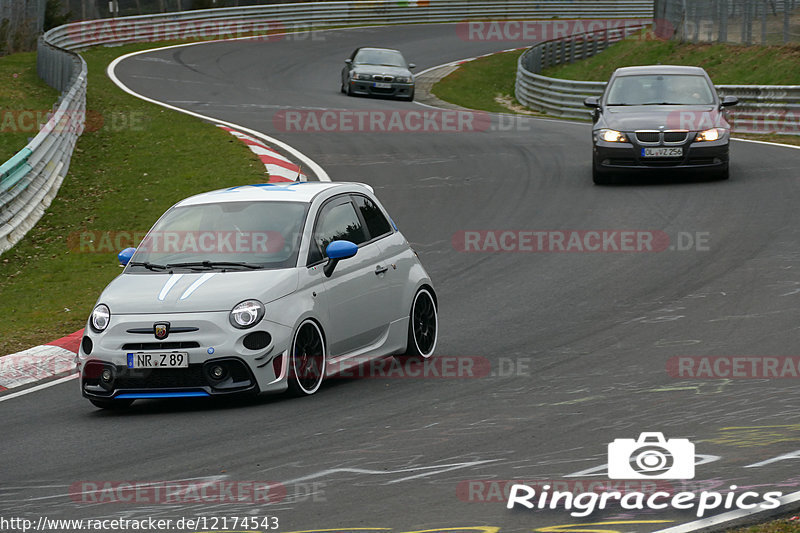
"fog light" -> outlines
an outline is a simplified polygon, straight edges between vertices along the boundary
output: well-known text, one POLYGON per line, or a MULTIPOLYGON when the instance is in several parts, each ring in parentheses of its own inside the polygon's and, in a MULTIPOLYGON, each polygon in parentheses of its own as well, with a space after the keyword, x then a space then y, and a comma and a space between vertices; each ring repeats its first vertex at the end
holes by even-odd
POLYGON ((211 368, 210 373, 211 377, 216 380, 221 380, 225 373, 224 368, 218 365, 216 365, 211 368))
POLYGON ((113 379, 113 375, 110 369, 106 368, 101 373, 101 377, 102 381, 106 383, 110 383, 113 379))

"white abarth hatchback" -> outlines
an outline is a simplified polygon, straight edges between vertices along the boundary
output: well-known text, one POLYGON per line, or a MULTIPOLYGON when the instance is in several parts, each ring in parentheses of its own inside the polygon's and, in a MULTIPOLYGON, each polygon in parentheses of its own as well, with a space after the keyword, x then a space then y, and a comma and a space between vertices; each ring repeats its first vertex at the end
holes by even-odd
POLYGON ((126 269, 104 289, 88 321, 78 355, 81 393, 101 408, 127 407, 136 399, 194 397, 290 391, 301 396, 316 393, 324 378, 376 358, 392 355, 426 359, 434 353, 438 335, 437 299, 430 279, 416 255, 368 186, 356 183, 297 183, 234 187, 193 196, 174 205, 155 224, 137 249, 125 249, 119 256, 126 269))

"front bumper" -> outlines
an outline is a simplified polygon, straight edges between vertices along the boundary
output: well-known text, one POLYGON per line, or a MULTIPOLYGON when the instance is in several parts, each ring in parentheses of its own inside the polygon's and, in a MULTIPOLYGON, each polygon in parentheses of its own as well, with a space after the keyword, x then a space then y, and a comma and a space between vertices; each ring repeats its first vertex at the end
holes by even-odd
POLYGON ((245 393, 280 392, 286 390, 287 357, 291 339, 291 328, 265 319, 252 329, 240 330, 229 324, 227 312, 152 315, 113 315, 107 331, 97 333, 87 326, 77 357, 81 390, 84 397, 101 400, 191 396, 216 396, 245 393), (182 368, 131 368, 128 354, 149 353, 176 353, 187 353, 189 366, 182 368), (159 341, 152 334, 140 333, 153 328, 154 322, 169 322, 172 329, 192 330, 169 334, 167 339, 159 341), (216 366, 222 367, 223 375, 215 378, 211 370, 216 366), (109 370, 111 380, 103 379, 104 370, 109 370))
POLYGON ((669 170, 704 169, 717 169, 724 168, 729 163, 729 138, 727 134, 722 138, 716 141, 694 142, 694 134, 690 134, 686 142, 676 145, 668 145, 668 147, 679 147, 683 149, 683 155, 678 157, 643 157, 643 149, 655 146, 641 144, 636 141, 632 134, 625 132, 630 142, 620 143, 594 140, 593 155, 595 166, 598 170, 609 171, 642 170, 665 169, 669 170))
POLYGON ((387 88, 376 87, 377 82, 365 80, 356 80, 354 79, 349 81, 352 94, 376 96, 401 97, 411 97, 414 92, 414 83, 386 82, 391 87, 387 88))

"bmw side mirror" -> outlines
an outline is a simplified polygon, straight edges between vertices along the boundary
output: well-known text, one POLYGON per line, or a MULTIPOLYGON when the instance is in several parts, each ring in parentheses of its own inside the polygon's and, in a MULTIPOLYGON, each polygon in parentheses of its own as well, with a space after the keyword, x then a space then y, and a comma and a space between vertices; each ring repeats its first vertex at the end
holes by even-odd
POLYGON ((345 259, 355 256, 358 250, 358 246, 351 241, 343 240, 338 240, 330 243, 326 248, 326 254, 328 257, 328 261, 324 266, 323 271, 326 277, 330 277, 339 261, 345 259))
POLYGON ((587 107, 597 109, 599 106, 599 97, 595 96, 589 96, 591 97, 587 97, 584 101, 584 105, 587 107))
POLYGON ((348 59, 345 59, 345 63, 349 65, 353 62, 352 61, 349 57, 348 59))
POLYGON ((118 257, 119 262, 121 266, 126 266, 134 254, 137 248, 129 247, 119 252, 118 257))
POLYGON ((414 63, 410 63, 408 66, 409 69, 413 69, 417 67, 416 66, 414 63))
POLYGON ((724 96, 720 104, 722 108, 723 107, 733 106, 737 105, 739 101, 737 97, 728 95, 729 96, 724 96))

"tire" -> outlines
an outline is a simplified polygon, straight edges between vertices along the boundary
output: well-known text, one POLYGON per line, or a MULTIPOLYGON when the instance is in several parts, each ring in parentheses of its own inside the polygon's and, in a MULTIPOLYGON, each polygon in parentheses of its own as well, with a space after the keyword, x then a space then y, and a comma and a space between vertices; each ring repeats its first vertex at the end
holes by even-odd
POLYGON ((596 185, 610 185, 613 181, 610 175, 606 172, 601 171, 597 168, 596 164, 593 159, 592 168, 592 173, 593 183, 596 185))
POLYGON ((346 85, 346 90, 344 91, 346 95, 351 97, 354 96, 350 83, 348 82, 346 85))
POLYGON ((428 359, 433 355, 438 339, 438 312, 435 300, 430 289, 423 287, 418 290, 414 298, 410 312, 407 348, 402 357, 416 359, 428 359))
POLYGON ((402 100, 408 101, 410 102, 414 100, 415 92, 416 91, 412 90, 411 94, 407 97, 402 98, 402 100))
POLYGON ((111 410, 124 410, 130 407, 134 400, 130 399, 118 400, 108 400, 90 399, 90 401, 94 406, 102 409, 111 410))
POLYGON ((326 352, 323 334, 319 326, 313 320, 305 320, 296 330, 292 345, 289 363, 290 365, 288 379, 290 392, 296 396, 310 396, 318 390, 324 378, 326 365, 326 352))
POLYGON ((717 176, 718 180, 728 180, 730 176, 730 173, 729 164, 725 164, 719 172, 717 176))

